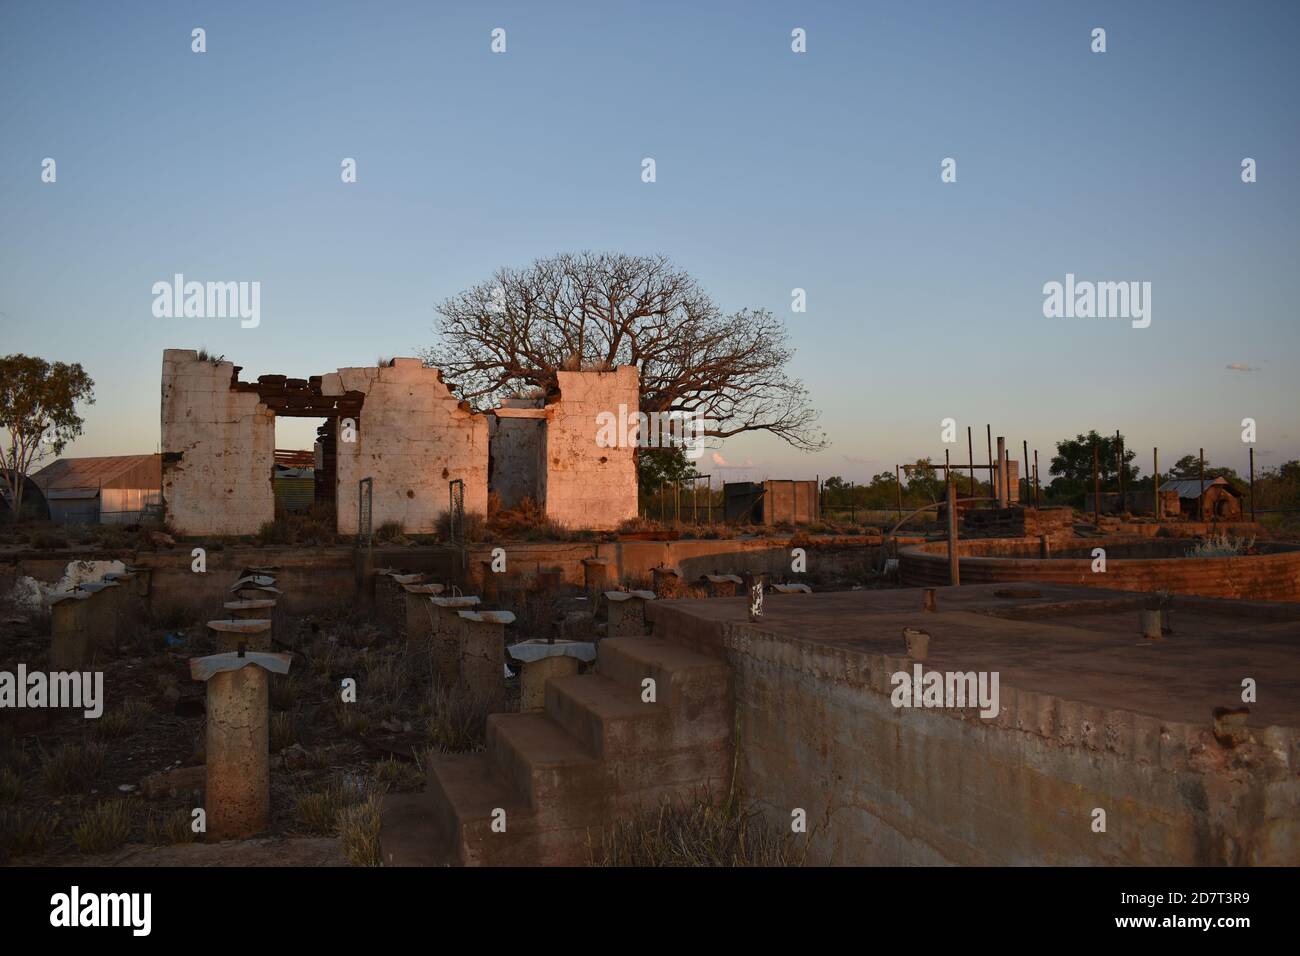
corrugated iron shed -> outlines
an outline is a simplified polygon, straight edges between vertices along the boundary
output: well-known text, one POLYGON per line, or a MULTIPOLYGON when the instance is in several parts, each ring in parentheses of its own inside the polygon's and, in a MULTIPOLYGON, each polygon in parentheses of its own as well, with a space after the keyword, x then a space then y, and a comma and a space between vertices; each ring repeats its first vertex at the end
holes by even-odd
POLYGON ((78 489, 122 488, 161 489, 161 456, 156 454, 143 455, 67 458, 56 460, 31 476, 38 486, 51 492, 78 489))
MULTIPOLYGON (((1199 479, 1174 479, 1161 484, 1161 492, 1176 491, 1179 498, 1195 499, 1201 497, 1202 487, 1199 479)), ((1204 483, 1204 488, 1208 489, 1215 486, 1227 486, 1229 491, 1232 491, 1230 484, 1225 478, 1219 477, 1212 479, 1207 478, 1204 483)))

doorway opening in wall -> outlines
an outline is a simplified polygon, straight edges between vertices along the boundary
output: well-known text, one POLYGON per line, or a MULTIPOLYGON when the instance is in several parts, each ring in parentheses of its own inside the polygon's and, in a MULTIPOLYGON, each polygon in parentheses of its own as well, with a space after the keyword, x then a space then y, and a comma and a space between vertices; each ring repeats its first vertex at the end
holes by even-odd
POLYGON ((277 536, 288 539, 282 543, 328 543, 334 540, 337 526, 336 515, 335 449, 334 440, 336 420, 332 418, 297 416, 277 411, 275 426, 275 445, 272 481, 274 492, 277 536))

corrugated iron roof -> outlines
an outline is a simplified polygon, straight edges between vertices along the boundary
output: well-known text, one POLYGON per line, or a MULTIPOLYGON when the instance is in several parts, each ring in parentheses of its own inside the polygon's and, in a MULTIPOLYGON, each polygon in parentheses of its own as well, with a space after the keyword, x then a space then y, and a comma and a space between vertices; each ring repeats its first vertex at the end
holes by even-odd
POLYGON ((111 482, 120 476, 136 468, 152 463, 157 455, 130 455, 122 456, 67 458, 56 460, 31 476, 40 488, 49 490, 98 488, 111 482))
MULTIPOLYGON (((1199 498, 1201 494, 1201 483, 1199 479, 1173 479, 1161 485, 1161 492, 1177 491, 1179 498, 1199 498)), ((1205 479, 1204 485, 1207 489, 1216 485, 1230 485, 1225 478, 1205 479)))

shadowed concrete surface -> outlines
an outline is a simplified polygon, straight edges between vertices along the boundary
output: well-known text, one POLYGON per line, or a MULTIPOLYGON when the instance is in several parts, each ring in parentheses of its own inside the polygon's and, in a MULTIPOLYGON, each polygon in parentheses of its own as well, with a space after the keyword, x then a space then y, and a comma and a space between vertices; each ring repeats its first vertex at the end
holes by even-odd
POLYGON ((662 602, 648 610, 656 632, 684 634, 696 648, 721 643, 731 665, 737 717, 738 787, 780 824, 801 808, 812 825, 810 859, 825 863, 918 865, 1294 865, 1300 861, 1297 707, 1297 605, 1174 599, 1171 611, 1172 633, 1156 643, 1141 639, 1137 613, 1149 596, 1047 586, 1008 589, 1015 597, 999 598, 997 585, 938 589, 936 614, 923 612, 921 591, 857 592, 771 599, 761 624, 743 622, 740 601, 662 602), (924 670, 999 674, 999 713, 982 718, 974 707, 895 707, 893 675, 912 671, 901 632, 906 625, 931 634, 924 670), (1213 709, 1240 706, 1246 677, 1259 684, 1244 740, 1223 742, 1215 733, 1213 709))
POLYGON ((760 621, 748 622, 745 598, 648 602, 649 636, 607 639, 598 646, 598 672, 548 683, 544 714, 493 716, 487 755, 434 758, 424 812, 415 797, 385 807, 384 859, 397 865, 579 863, 592 832, 659 799, 687 799, 704 783, 719 795, 736 790, 781 828, 802 813, 809 822, 810 863, 904 865, 1293 865, 1300 861, 1300 788, 1297 784, 1300 605, 1174 598, 1170 604, 1171 633, 1156 642, 1142 638, 1138 615, 1150 596, 1088 588, 983 586, 937 589, 937 612, 926 613, 921 589, 769 596, 760 621), (996 706, 899 706, 894 675, 925 670, 997 676, 996 706), (1215 726, 1214 708, 1242 708, 1242 680, 1255 680, 1259 692, 1235 738, 1215 726), (931 636, 924 662, 907 659, 903 627, 922 628, 931 636), (647 709, 635 694, 645 676, 654 676, 669 695, 647 709), (488 824, 495 809, 517 822, 498 834, 488 824))
MULTIPOLYGON (((1041 597, 996 598, 996 590, 1024 591, 1023 587, 981 585, 938 589, 938 613, 922 613, 922 589, 840 592, 810 596, 774 594, 765 600, 763 621, 751 628, 794 641, 816 643, 873 654, 904 656, 903 626, 922 627, 932 635, 926 669, 999 671, 1002 685, 1042 691, 1071 699, 1179 721, 1208 722, 1212 707, 1240 705, 1241 679, 1251 677, 1269 688, 1251 708, 1251 724, 1300 726, 1300 605, 1175 599, 1171 613, 1173 632, 1161 641, 1143 640, 1137 616, 1148 596, 1050 585, 1033 585, 1041 597)), ((725 625, 747 628, 744 598, 706 601, 660 601, 646 611, 662 627, 688 629, 722 648, 725 625)))

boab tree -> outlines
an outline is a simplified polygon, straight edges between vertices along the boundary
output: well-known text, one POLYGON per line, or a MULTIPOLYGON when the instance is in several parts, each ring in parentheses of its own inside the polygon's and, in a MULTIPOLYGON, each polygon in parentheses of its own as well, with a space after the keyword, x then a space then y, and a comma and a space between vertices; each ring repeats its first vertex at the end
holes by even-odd
POLYGON ((0 457, 15 523, 19 520, 25 482, 33 466, 45 457, 61 453, 67 443, 82 433, 83 419, 75 412, 78 401, 93 404, 93 383, 80 364, 50 363, 40 358, 13 353, 0 359, 0 430, 6 435, 7 445, 0 457))
POLYGON ((438 306, 437 343, 420 353, 426 363, 442 369, 461 397, 482 409, 527 388, 555 391, 557 370, 604 370, 619 365, 635 365, 639 370, 641 411, 701 414, 707 421, 705 436, 718 440, 748 432, 768 431, 800 450, 816 450, 827 444, 804 385, 785 370, 794 353, 782 324, 766 309, 746 309, 725 315, 692 277, 661 256, 583 253, 542 258, 523 269, 502 268, 490 279, 449 298, 438 306))

